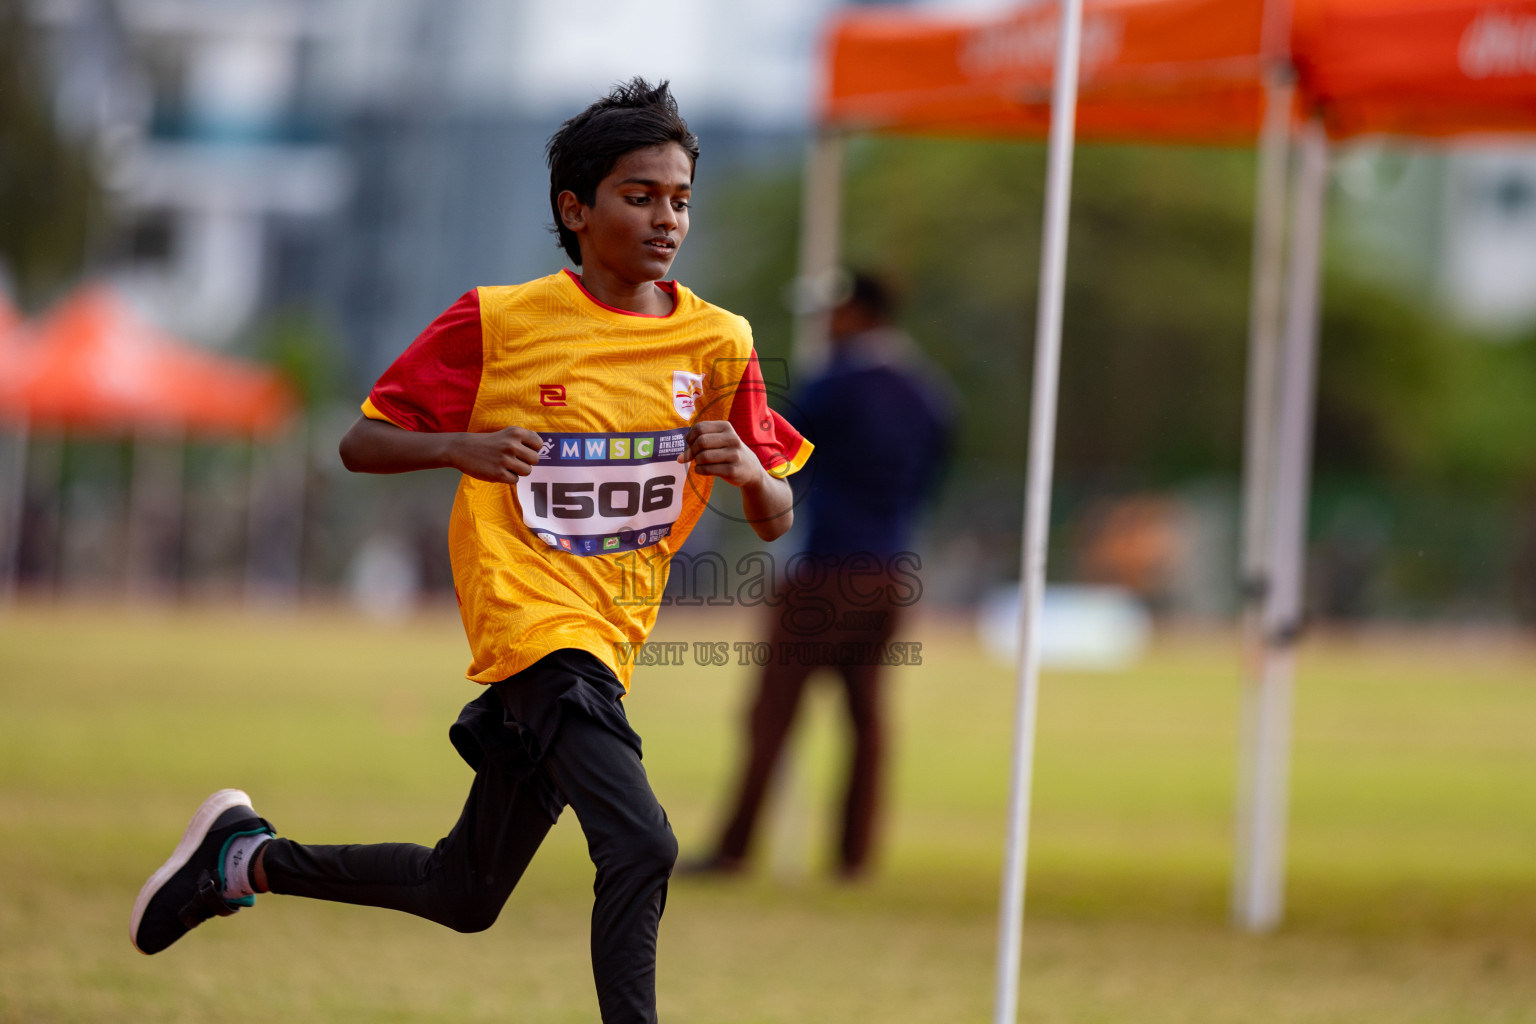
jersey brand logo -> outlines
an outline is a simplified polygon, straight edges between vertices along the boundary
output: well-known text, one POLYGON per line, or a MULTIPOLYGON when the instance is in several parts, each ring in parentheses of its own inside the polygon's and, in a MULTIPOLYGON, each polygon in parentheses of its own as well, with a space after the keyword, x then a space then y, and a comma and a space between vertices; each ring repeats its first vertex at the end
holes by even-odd
POLYGON ((564 384, 540 384, 539 388, 541 405, 548 407, 566 407, 566 390, 564 384))
POLYGON ((697 374, 684 371, 674 371, 672 375, 672 384, 674 408, 680 416, 686 420, 692 420, 696 413, 698 405, 703 396, 703 374, 697 374))

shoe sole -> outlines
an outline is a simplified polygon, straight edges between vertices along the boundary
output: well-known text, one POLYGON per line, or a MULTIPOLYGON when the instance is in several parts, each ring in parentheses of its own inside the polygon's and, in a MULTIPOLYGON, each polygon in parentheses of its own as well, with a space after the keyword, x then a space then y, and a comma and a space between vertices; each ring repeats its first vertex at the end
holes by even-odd
POLYGON ((182 868, 202 843, 218 817, 228 809, 241 806, 251 807, 251 800, 245 792, 237 789, 223 789, 209 796, 196 811, 179 843, 168 860, 150 876, 139 892, 133 908, 130 924, 130 939, 136 949, 143 953, 137 942, 139 926, 143 915, 150 901, 163 885, 182 868))

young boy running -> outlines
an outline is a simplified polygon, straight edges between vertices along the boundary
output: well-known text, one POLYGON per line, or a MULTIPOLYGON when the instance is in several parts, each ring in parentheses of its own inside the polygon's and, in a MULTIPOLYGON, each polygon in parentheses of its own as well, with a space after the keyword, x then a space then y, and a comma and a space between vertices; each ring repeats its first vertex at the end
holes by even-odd
POLYGON ((483 287, 467 293, 432 323, 380 378, 341 444, 341 459, 353 471, 387 473, 451 466, 463 474, 451 515, 449 537, 456 591, 472 655, 467 677, 488 686, 452 725, 449 738, 476 774, 459 821, 434 848, 403 844, 324 846, 277 838, 240 790, 223 790, 204 801, 170 859, 146 882, 132 911, 131 939, 145 953, 160 952, 206 919, 231 914, 267 891, 406 911, 468 933, 491 925, 564 805, 574 808, 596 867, 591 953, 603 1021, 655 1021, 655 941, 678 845, 641 765, 641 744, 622 710, 636 649, 654 624, 670 558, 703 513, 717 477, 739 489, 744 515, 764 541, 780 537, 793 519, 787 476, 803 464, 812 446, 768 408, 747 323, 664 278, 689 228, 689 194, 699 148, 668 90, 635 78, 563 125, 547 144, 551 205, 561 246, 582 272, 564 271, 518 286, 483 287))

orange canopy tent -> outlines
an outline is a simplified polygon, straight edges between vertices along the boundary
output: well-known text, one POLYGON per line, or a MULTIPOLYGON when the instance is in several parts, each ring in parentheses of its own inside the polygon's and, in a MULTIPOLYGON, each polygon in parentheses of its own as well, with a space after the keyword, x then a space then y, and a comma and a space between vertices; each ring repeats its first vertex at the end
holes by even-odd
MULTIPOLYGON (((1299 109, 1319 113, 1332 139, 1384 132, 1436 137, 1478 131, 1536 130, 1536 0, 1296 0, 1293 11, 1273 0, 1085 0, 1077 131, 1084 138, 1108 140, 1250 142, 1258 135, 1264 101, 1264 70, 1272 58, 1294 64, 1299 109)), ((826 86, 819 115, 824 125, 837 128, 1019 136, 1044 134, 1049 118, 1049 91, 1060 19, 1055 4, 1038 4, 992 18, 944 18, 876 8, 849 11, 832 24, 828 38, 826 86)))
MULTIPOLYGON (((991 18, 933 17, 896 9, 865 8, 846 12, 830 27, 821 122, 830 127, 1014 136, 1043 135, 1049 123, 1051 86, 1060 22, 1055 4, 1041 4, 991 18)), ((1244 0, 1088 0, 1083 15, 1077 132, 1089 138, 1238 139, 1252 137, 1262 107, 1261 70, 1262 3, 1244 0)))
POLYGON ((1244 461, 1244 569, 1252 596, 1244 615, 1252 666, 1245 694, 1245 777, 1233 917, 1250 930, 1273 927, 1280 918, 1289 721, 1310 461, 1320 255, 1329 141, 1376 133, 1437 137, 1493 132, 1536 132, 1536 0, 1064 0, 1029 5, 1002 16, 957 18, 873 7, 843 12, 829 25, 819 133, 808 158, 801 241, 801 291, 809 300, 797 323, 796 351, 801 361, 815 361, 826 341, 824 299, 836 274, 841 180, 841 137, 855 131, 1017 137, 1050 136, 1023 562, 1023 621, 1013 786, 999 951, 998 1021, 1013 1017, 1038 657, 1034 638, 1046 546, 1066 215, 1074 131, 1099 141, 1259 143, 1247 440, 1244 461), (1291 230, 1285 230, 1288 176, 1291 230), (1293 136, 1298 157, 1288 170, 1293 136))
POLYGON ((275 371, 203 351, 170 337, 146 323, 110 288, 96 284, 75 293, 33 329, 11 336, 0 393, 0 409, 36 429, 66 429, 93 432, 163 431, 202 435, 269 435, 289 420, 296 406, 291 389, 275 371))
MULTIPOLYGON (((264 438, 273 435, 291 419, 297 407, 292 389, 276 372, 253 364, 200 350, 150 326, 110 287, 92 284, 75 292, 37 325, 19 325, 6 332, 0 318, 0 421, 14 423, 14 455, 8 459, 7 506, 0 521, 0 593, 14 590, 20 555, 21 521, 29 434, 37 430, 135 436, 264 438)), ((135 459, 135 492, 140 468, 135 459)))
POLYGON ((1536 1, 1515 0, 1299 0, 1290 47, 1304 104, 1319 114, 1333 139, 1376 133, 1440 137, 1487 132, 1536 132, 1536 1))

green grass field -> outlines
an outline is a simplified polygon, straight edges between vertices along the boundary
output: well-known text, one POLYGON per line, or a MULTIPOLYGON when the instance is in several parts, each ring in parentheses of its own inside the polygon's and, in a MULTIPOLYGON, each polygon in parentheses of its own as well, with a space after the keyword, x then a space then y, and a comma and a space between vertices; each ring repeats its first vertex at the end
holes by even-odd
MULTIPOLYGON (((216 787, 242 786, 283 833, 314 842, 436 840, 454 818, 470 777, 446 741, 446 726, 475 689, 460 677, 467 650, 452 613, 384 627, 328 611, 250 617, 227 612, 132 613, 106 606, 0 612, 0 1022, 596 1021, 586 948, 591 872, 577 824, 566 814, 493 930, 468 937, 382 911, 268 897, 233 921, 214 921, 155 959, 134 953, 125 932, 136 888, 169 852, 198 801, 216 787)), ((1287 924, 1268 938, 1237 936, 1225 924, 1236 750, 1236 652, 1230 637, 1165 638, 1136 670, 1114 675, 1048 674, 1044 682, 1020 1017, 1029 1022, 1536 1022, 1536 646, 1428 637, 1310 642, 1298 686, 1287 924)), ((677 1022, 982 1022, 990 1019, 994 937, 1012 702, 1011 669, 986 661, 963 630, 933 622, 919 629, 925 664, 893 673, 896 727, 888 854, 876 881, 850 889, 823 880, 826 819, 838 777, 838 708, 829 687, 817 695, 798 741, 799 759, 759 876, 743 883, 676 881, 663 925, 659 984, 663 1020, 677 1022)), ((736 751, 736 725, 748 668, 641 669, 628 708, 646 743, 646 763, 687 854, 703 844, 736 751)), ((752 620, 688 618, 671 609, 656 640, 751 639, 752 620)))

